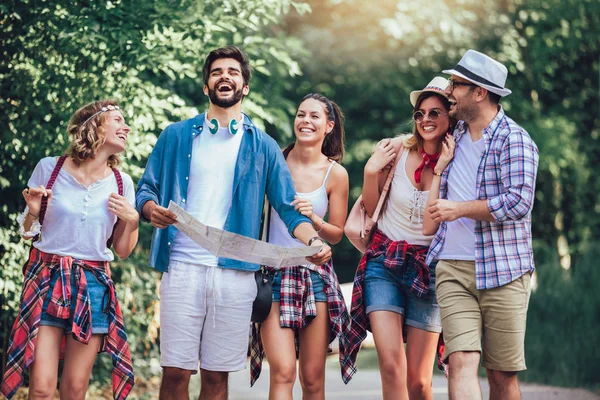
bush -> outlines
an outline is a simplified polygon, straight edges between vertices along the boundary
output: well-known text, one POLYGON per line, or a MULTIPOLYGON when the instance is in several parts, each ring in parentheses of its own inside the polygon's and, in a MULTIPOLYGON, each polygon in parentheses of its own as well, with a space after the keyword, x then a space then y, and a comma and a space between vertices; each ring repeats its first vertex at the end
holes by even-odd
POLYGON ((592 387, 600 385, 600 376, 597 369, 600 358, 600 292, 597 284, 600 280, 600 270, 596 265, 600 257, 600 248, 597 243, 584 248, 583 255, 571 270, 566 271, 560 267, 556 251, 543 250, 537 253, 536 259, 540 261, 537 271, 537 289, 532 293, 528 314, 526 342, 526 357, 528 370, 521 374, 524 380, 563 386, 583 386, 592 387))

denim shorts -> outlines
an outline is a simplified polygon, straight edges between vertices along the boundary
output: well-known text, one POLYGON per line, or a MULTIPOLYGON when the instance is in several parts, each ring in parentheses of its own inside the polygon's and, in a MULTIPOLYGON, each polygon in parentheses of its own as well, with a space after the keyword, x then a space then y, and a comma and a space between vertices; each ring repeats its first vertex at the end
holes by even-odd
MULTIPOLYGON (((92 317, 92 334, 108 334, 109 320, 108 314, 103 312, 109 301, 108 288, 97 280, 92 271, 84 270, 85 276, 87 281, 92 317)), ((52 274, 49 290, 43 304, 40 325, 52 326, 61 328, 65 330, 65 334, 72 333, 72 317, 75 313, 76 299, 75 277, 72 273, 71 277, 71 289, 72 297, 70 305, 70 316, 67 320, 48 315, 46 311, 51 300, 52 292, 57 280, 60 278, 60 274, 57 272, 52 274)))
POLYGON ((384 255, 369 260, 366 267, 364 286, 364 300, 367 314, 374 311, 390 311, 403 315, 406 325, 432 332, 441 332, 441 319, 435 291, 435 263, 430 267, 433 269, 430 280, 430 291, 427 296, 420 298, 408 292, 417 270, 407 271, 402 277, 395 271, 383 265, 384 255))
MULTIPOLYGON (((310 271, 310 277, 312 282, 312 286, 314 294, 315 302, 327 302, 327 298, 326 294, 324 290, 325 284, 321 276, 317 272, 310 271)), ((281 297, 280 293, 281 289, 281 281, 282 277, 281 270, 277 270, 274 275, 272 287, 273 293, 273 302, 280 302, 281 297)))

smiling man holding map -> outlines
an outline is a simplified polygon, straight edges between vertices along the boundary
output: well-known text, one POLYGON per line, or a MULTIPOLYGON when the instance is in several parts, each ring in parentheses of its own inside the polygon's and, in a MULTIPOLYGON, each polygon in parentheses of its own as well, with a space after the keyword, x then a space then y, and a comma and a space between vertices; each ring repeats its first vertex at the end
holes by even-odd
POLYGON ((175 228, 176 215, 166 208, 171 200, 203 224, 258 240, 265 194, 292 234, 305 244, 323 248, 307 260, 320 266, 331 258, 331 248, 319 238, 309 219, 297 212, 291 204, 294 199, 295 191, 289 170, 277 143, 257 127, 241 111, 242 98, 248 94, 251 69, 246 55, 237 47, 229 46, 212 51, 208 56, 203 67, 204 92, 211 100, 208 111, 193 118, 170 125, 161 134, 149 159, 144 173, 138 185, 136 205, 142 219, 151 222, 154 227, 149 265, 163 273, 160 289, 161 357, 163 376, 160 393, 160 400, 188 398, 189 376, 197 372, 199 359, 201 375, 201 398, 227 399, 227 373, 245 368, 249 326, 253 301, 257 290, 253 274, 260 266, 251 262, 218 257, 175 228))

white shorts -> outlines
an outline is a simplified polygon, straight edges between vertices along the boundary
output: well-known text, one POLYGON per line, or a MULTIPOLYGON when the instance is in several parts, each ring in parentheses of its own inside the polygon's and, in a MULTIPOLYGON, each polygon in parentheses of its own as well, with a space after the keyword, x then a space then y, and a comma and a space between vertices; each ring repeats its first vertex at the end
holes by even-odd
POLYGON ((252 307, 257 291, 254 272, 237 270, 171 261, 169 267, 169 272, 163 274, 160 289, 160 333, 161 367, 176 367, 197 373, 199 359, 201 368, 210 371, 231 372, 245 369, 252 307))

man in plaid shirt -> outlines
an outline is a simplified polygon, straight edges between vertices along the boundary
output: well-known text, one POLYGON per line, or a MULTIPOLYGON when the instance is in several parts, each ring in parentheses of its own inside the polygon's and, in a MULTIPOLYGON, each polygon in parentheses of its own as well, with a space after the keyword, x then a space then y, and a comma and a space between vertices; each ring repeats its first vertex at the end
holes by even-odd
POLYGON ((455 146, 454 158, 441 176, 434 176, 424 226, 424 234, 436 234, 427 257, 427 264, 438 259, 436 285, 446 347, 444 357, 449 360, 449 399, 482 399, 481 390, 476 376, 481 353, 483 366, 487 371, 492 399, 521 399, 516 372, 525 369, 524 346, 526 315, 530 292, 530 276, 534 269, 531 239, 531 215, 538 162, 538 149, 526 131, 506 115, 498 100, 512 92, 505 88, 507 70, 503 65, 484 54, 469 49, 454 69, 442 72, 452 75, 446 92, 451 103, 449 115, 459 121, 454 131, 454 139, 448 138, 449 146, 455 146))

